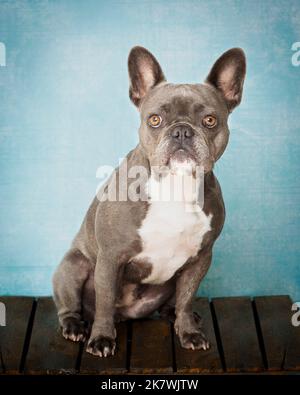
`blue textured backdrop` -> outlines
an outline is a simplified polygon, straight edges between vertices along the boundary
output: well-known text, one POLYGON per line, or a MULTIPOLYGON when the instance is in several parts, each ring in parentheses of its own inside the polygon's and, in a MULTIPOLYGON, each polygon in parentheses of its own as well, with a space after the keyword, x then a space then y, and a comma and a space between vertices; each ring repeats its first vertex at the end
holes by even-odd
POLYGON ((138 114, 128 98, 127 55, 132 46, 139 44, 148 48, 159 58, 168 79, 174 82, 201 82, 215 59, 228 48, 238 46, 244 48, 248 59, 248 72, 242 104, 230 118, 231 136, 229 147, 215 169, 222 187, 227 210, 227 218, 223 233, 215 246, 214 262, 200 289, 200 294, 209 296, 271 294, 290 293, 294 299, 300 299, 299 241, 300 225, 300 167, 300 67, 294 67, 291 62, 293 42, 300 41, 300 1, 294 1, 67 1, 60 1, 0 1, 0 41, 6 45, 6 67, 0 67, 0 196, 1 200, 0 237, 0 294, 49 294, 51 290, 51 275, 78 228, 97 187, 96 168, 104 164, 114 165, 137 143, 138 114))

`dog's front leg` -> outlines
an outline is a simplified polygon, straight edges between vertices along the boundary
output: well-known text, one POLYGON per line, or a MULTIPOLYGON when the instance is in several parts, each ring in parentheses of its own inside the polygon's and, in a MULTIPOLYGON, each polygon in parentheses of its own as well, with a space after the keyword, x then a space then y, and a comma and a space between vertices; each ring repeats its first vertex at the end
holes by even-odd
POLYGON ((180 274, 176 283, 176 311, 175 330, 180 340, 181 346, 188 349, 203 349, 205 350, 209 348, 209 344, 205 336, 200 327, 199 322, 193 313, 192 306, 193 299, 201 281, 207 272, 211 262, 212 254, 211 249, 199 253, 195 261, 190 263, 180 274))
POLYGON ((105 257, 101 254, 98 254, 94 277, 95 285, 95 297, 96 295, 95 315, 91 333, 87 348, 87 352, 102 357, 102 356, 106 357, 114 354, 116 343, 116 331, 114 322, 115 308, 115 303, 117 284, 118 268, 112 257, 105 257))

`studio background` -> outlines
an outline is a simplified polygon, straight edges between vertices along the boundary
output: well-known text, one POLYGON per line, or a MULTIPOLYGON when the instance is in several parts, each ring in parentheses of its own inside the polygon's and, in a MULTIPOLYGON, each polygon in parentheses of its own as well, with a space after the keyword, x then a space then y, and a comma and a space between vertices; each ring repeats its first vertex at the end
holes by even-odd
POLYGON ((0 66, 0 197, 1 201, 0 234, 0 295, 47 295, 51 293, 51 276, 78 229, 97 188, 96 169, 102 165, 117 165, 120 158, 136 145, 139 116, 128 97, 127 55, 132 46, 143 45, 157 57, 169 81, 194 83, 203 81, 214 61, 228 48, 241 46, 247 54, 248 68, 242 103, 232 114, 229 123, 231 131, 229 146, 214 169, 222 188, 227 214, 224 229, 214 248, 213 263, 199 290, 199 294, 209 296, 290 294, 294 300, 300 300, 300 242, 300 186, 299 182, 300 146, 300 68, 292 65, 292 44, 300 40, 300 1, 132 1, 6 1, 0 0, 0 41, 6 46, 6 66, 0 66))

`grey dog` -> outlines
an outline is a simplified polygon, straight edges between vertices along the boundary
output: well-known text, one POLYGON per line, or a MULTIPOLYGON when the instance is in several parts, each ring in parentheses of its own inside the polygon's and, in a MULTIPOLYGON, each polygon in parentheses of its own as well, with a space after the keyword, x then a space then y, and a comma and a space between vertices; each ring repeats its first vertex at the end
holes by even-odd
POLYGON ((75 341, 83 341, 88 338, 87 351, 94 355, 107 357, 114 354, 117 335, 115 325, 117 321, 148 316, 158 310, 162 315, 174 317, 174 326, 182 347, 189 349, 207 349, 209 345, 197 316, 193 314, 192 302, 201 281, 207 272, 212 259, 212 248, 223 227, 225 211, 221 190, 213 171, 214 164, 224 152, 229 139, 228 116, 241 100, 246 68, 246 59, 243 51, 238 48, 229 49, 216 61, 203 84, 176 84, 168 83, 156 58, 144 47, 134 47, 129 54, 128 64, 130 81, 130 97, 140 113, 139 143, 125 158, 128 171, 125 178, 119 166, 94 199, 72 244, 53 276, 54 296, 63 337, 75 341), (176 181, 201 179, 195 193, 184 193, 181 199, 166 201, 157 197, 157 190, 164 191, 169 187, 168 181, 171 175, 176 181), (147 198, 134 199, 129 198, 131 188, 137 180, 127 174, 136 167, 146 170, 147 177, 142 178, 136 192, 147 198), (126 199, 108 199, 108 192, 117 178, 119 182, 117 192, 125 188, 126 199), (203 204, 199 204, 198 193, 203 187, 203 204), (202 169, 200 173, 195 170, 202 169))

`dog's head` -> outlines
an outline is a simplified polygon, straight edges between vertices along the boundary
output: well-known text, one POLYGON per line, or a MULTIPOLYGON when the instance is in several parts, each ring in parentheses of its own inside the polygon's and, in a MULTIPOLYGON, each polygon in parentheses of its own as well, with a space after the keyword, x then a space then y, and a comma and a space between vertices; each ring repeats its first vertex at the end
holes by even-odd
POLYGON ((171 167, 189 164, 193 166, 202 166, 205 172, 209 172, 224 151, 228 142, 229 132, 227 121, 229 113, 239 104, 241 100, 246 68, 246 59, 243 51, 238 48, 231 49, 223 54, 214 64, 208 76, 203 84, 175 84, 167 83, 159 63, 149 51, 142 47, 134 47, 130 52, 128 62, 130 81, 130 98, 140 111, 141 121, 139 132, 141 145, 149 160, 151 166, 166 166, 171 167))

